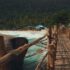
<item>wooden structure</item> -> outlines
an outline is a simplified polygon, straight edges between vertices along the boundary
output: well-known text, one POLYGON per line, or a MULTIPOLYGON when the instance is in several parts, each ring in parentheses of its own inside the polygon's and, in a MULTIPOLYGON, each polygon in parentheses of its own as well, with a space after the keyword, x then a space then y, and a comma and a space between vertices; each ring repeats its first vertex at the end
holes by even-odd
POLYGON ((47 61, 48 67, 47 65, 48 69, 46 70, 70 70, 70 43, 69 34, 68 33, 70 32, 69 29, 66 28, 64 31, 66 32, 62 32, 62 29, 59 29, 55 35, 54 41, 55 39, 54 44, 53 41, 52 39, 52 44, 53 42, 52 46, 50 43, 49 45, 51 46, 48 46, 48 54, 49 52, 48 59, 48 63, 47 61))
MULTIPOLYGON (((5 47, 4 38, 3 36, 0 36, 0 58, 4 56, 6 53, 5 47)), ((0 64, 0 70, 7 70, 7 67, 5 63, 1 63, 3 64, 0 64)))

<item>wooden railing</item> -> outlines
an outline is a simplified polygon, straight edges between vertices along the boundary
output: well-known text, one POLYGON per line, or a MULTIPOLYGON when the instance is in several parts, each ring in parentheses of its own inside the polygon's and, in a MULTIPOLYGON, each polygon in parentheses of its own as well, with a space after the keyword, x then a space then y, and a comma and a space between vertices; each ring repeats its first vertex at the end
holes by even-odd
POLYGON ((48 33, 48 45, 46 46, 48 50, 48 51, 40 62, 37 66, 35 70, 41 70, 41 65, 42 65, 44 60, 47 58, 47 61, 46 59, 47 63, 45 66, 46 66, 45 70, 55 70, 54 64, 56 63, 54 63, 56 59, 56 51, 57 47, 58 35, 58 31, 57 26, 52 27, 54 28, 51 27, 49 28, 48 33))

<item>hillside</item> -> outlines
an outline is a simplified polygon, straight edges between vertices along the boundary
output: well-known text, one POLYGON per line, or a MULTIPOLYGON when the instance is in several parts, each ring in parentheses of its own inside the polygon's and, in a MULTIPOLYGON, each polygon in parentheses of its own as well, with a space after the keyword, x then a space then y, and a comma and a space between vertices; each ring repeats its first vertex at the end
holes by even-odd
POLYGON ((18 15, 23 14, 23 15, 26 14, 38 13, 42 13, 47 12, 48 13, 49 12, 53 12, 58 11, 62 9, 69 10, 70 8, 70 1, 68 0, 0 0, 0 18, 10 17, 11 16, 12 17, 18 14, 18 15))

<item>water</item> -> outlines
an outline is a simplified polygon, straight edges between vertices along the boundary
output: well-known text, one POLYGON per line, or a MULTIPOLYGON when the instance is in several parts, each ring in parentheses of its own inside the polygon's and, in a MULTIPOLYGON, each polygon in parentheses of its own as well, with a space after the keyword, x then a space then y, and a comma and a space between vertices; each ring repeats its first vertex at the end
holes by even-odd
MULTIPOLYGON (((24 63, 24 70, 35 70, 35 69, 37 65, 43 57, 45 55, 46 51, 44 53, 35 55, 34 56, 26 57, 25 56, 24 63)), ((38 50, 43 48, 45 46, 40 45, 42 46, 33 45, 35 46, 31 46, 28 51, 26 55, 29 55, 34 53, 38 50)), ((30 42, 34 40, 35 39, 29 39, 30 42)))

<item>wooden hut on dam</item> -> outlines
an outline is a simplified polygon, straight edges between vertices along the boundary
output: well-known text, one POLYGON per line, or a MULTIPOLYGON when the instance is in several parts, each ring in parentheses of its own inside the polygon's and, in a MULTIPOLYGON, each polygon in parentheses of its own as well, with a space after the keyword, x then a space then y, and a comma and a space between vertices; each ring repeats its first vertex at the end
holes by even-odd
MULTIPOLYGON (((16 38, 12 36, 4 35, 0 35, 0 58, 7 54, 11 51, 18 48, 23 45, 28 43, 28 40, 26 38, 22 37, 16 37, 16 38)), ((22 67, 23 63, 22 63, 25 55, 27 51, 27 48, 24 52, 23 50, 23 54, 22 52, 20 55, 12 57, 8 59, 5 60, 7 61, 0 63, 0 70, 20 70, 21 69, 22 70, 22 67)), ((16 52, 15 54, 17 54, 16 52)))

